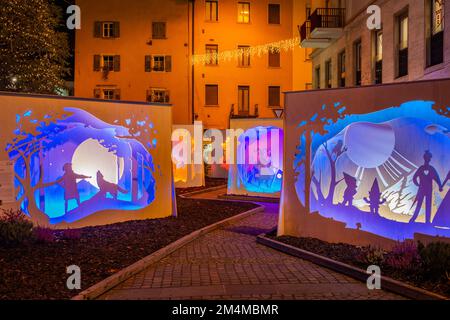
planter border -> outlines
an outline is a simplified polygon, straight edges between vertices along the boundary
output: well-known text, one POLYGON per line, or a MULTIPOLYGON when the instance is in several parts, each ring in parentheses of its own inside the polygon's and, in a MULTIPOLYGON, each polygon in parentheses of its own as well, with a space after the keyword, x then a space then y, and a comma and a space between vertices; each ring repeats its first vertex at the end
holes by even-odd
MULTIPOLYGON (((365 283, 369 275, 363 270, 355 267, 311 252, 292 246, 270 238, 269 238, 264 234, 257 237, 257 242, 268 247, 305 260, 348 276, 365 283)), ((408 298, 418 300, 450 300, 449 298, 399 281, 382 275, 381 280, 382 287, 383 289, 408 298)))
MULTIPOLYGON (((264 210, 264 206, 258 206, 258 207, 218 222, 193 232, 187 235, 149 255, 103 280, 95 284, 72 298, 71 300, 94 300, 104 293, 108 291, 135 275, 174 252, 175 251, 202 236, 213 231, 248 217, 264 210)), ((203 190, 203 192, 210 190, 203 190)))

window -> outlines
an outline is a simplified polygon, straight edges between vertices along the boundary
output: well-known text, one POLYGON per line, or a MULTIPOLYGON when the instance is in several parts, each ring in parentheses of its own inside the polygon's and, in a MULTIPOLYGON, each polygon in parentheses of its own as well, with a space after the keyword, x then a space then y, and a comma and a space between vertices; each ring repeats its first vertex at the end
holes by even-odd
POLYGON ((382 70, 383 62, 382 64, 383 58, 383 34, 381 30, 380 31, 376 31, 374 34, 374 66, 375 84, 381 84, 382 82, 382 70))
POLYGON ((218 21, 218 1, 216 0, 206 0, 205 3, 205 16, 207 21, 218 21))
POLYGON ((426 34, 427 38, 427 67, 433 66, 442 63, 444 59, 444 0, 427 0, 427 11, 429 12, 427 16, 426 34))
POLYGON ((269 92, 268 90, 269 96, 269 107, 280 107, 281 103, 281 91, 280 86, 269 86, 269 92))
POLYGON ((172 70, 172 56, 154 55, 147 55, 149 56, 145 56, 145 72, 171 72, 172 70))
POLYGON ((147 101, 153 103, 169 103, 170 101, 170 95, 168 90, 167 89, 159 88, 151 88, 151 89, 147 91, 147 101))
POLYGON ((269 62, 269 67, 279 68, 280 66, 280 52, 270 50, 268 54, 269 62))
POLYGON ((145 72, 171 72, 172 70, 172 57, 170 56, 158 55, 149 55, 145 56, 145 72))
POLYGON ((397 66, 397 76, 400 77, 406 76, 408 73, 408 37, 409 39, 408 32, 409 24, 408 19, 408 15, 409 14, 405 13, 397 17, 398 42, 398 46, 397 59, 398 57, 397 66))
POLYGON ((118 55, 94 55, 94 64, 93 68, 95 72, 101 71, 106 72, 104 71, 111 72, 109 71, 119 72, 120 70, 120 56, 118 55))
POLYGON ((98 88, 94 89, 94 98, 98 99, 111 100, 120 100, 120 89, 114 88, 98 88))
POLYGON ((355 86, 360 86, 362 83, 362 45, 361 40, 359 40, 355 42, 354 47, 354 56, 355 62, 354 61, 355 70, 354 77, 355 83, 354 81, 355 86))
POLYGON ((239 86, 238 89, 238 111, 240 115, 248 115, 249 113, 250 99, 249 93, 250 87, 248 86, 239 86))
POLYGON ((219 105, 218 98, 218 85, 206 85, 205 88, 205 105, 208 106, 217 106, 219 105))
POLYGON ((106 38, 112 37, 114 33, 113 28, 113 23, 111 22, 105 22, 104 24, 103 22, 103 27, 102 29, 103 33, 103 37, 106 38))
POLYGON ((107 39, 120 37, 120 23, 118 22, 113 22, 109 21, 109 22, 96 21, 94 24, 94 37, 107 39))
POLYGON ((332 64, 331 60, 329 60, 325 62, 325 88, 332 88, 332 64))
POLYGON ((114 70, 114 56, 110 55, 105 55, 101 58, 103 58, 102 64, 103 70, 112 71, 114 70))
POLYGON ((271 24, 280 24, 280 4, 269 4, 268 7, 268 23, 271 24))
POLYGON ((238 22, 241 23, 250 23, 250 3, 248 2, 238 2, 238 22))
POLYGON ((238 46, 238 49, 240 54, 238 58, 238 66, 241 67, 249 67, 250 65, 250 57, 249 46, 238 46))
POLYGON ((164 22, 153 22, 152 25, 152 39, 166 39, 166 23, 164 22))
POLYGON ((315 82, 314 87, 315 85, 315 89, 320 89, 321 87, 321 70, 320 66, 317 66, 315 70, 315 82))
POLYGON ((103 98, 106 100, 113 100, 114 98, 114 90, 110 89, 104 89, 103 92, 103 98))
POLYGON ((339 83, 339 87, 345 87, 346 85, 346 55, 345 51, 343 51, 339 53, 338 58, 338 71, 339 83))
POLYGON ((218 45, 206 45, 206 52, 207 58, 206 65, 218 65, 218 45))

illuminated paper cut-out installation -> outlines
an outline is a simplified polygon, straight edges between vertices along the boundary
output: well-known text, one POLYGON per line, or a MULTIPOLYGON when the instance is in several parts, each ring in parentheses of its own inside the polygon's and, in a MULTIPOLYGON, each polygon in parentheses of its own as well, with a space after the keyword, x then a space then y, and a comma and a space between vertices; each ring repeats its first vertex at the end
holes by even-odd
MULTIPOLYGON (((301 235, 306 236, 314 235, 329 240, 365 244, 389 239, 393 241, 412 239, 420 235, 427 237, 450 237, 450 191, 448 183, 450 178, 450 128, 449 109, 433 101, 411 100, 395 106, 390 106, 366 113, 350 114, 348 105, 338 102, 322 106, 321 110, 306 120, 297 120, 297 130, 300 134, 293 161, 295 192, 301 208, 314 215, 301 217, 304 221, 302 227, 297 223, 301 235), (323 232, 312 230, 313 226, 317 229, 328 230, 323 232), (371 235, 380 236, 377 240, 371 235)), ((286 218, 283 228, 291 234, 296 233, 286 218)), ((285 203, 283 208, 285 216, 290 214, 291 204, 285 203)), ((291 198, 287 190, 285 197, 291 198)))
MULTIPOLYGON (((195 140, 195 130, 193 125, 177 125, 173 127, 173 134, 178 130, 182 130, 182 132, 189 133, 190 137, 186 136, 177 137, 176 141, 173 141, 173 150, 181 150, 181 153, 172 152, 173 171, 175 186, 177 188, 187 188, 204 186, 205 182, 204 167, 203 162, 199 164, 194 164, 195 140), (190 158, 190 163, 186 163, 186 156, 190 158), (189 139, 192 140, 186 143, 183 139, 189 139), (187 153, 186 155, 182 154, 183 151, 187 153), (183 147, 182 144, 186 144, 183 147)), ((202 139, 203 127, 197 123, 197 130, 199 131, 200 137, 199 141, 202 143, 202 139)), ((198 147, 201 152, 202 145, 198 146, 198 147)))
POLYGON ((52 98, 38 97, 26 98, 8 94, 0 97, 0 102, 13 106, 7 112, 15 117, 15 128, 9 132, 2 132, 1 139, 5 147, 1 157, 7 157, 14 165, 14 185, 17 204, 36 224, 43 225, 63 226, 68 225, 78 227, 118 222, 135 219, 157 218, 174 214, 173 198, 171 178, 170 147, 166 147, 159 143, 159 137, 170 140, 171 129, 160 125, 170 120, 171 114, 170 107, 165 109, 148 105, 103 103, 94 101, 72 99, 69 104, 79 106, 88 105, 88 108, 62 107, 69 101, 52 98), (87 110, 93 110, 101 114, 107 107, 109 111, 108 122, 101 120, 87 110), (23 110, 23 107, 13 107, 26 104, 38 106, 23 110), (158 113, 161 117, 153 122, 150 117, 158 113), (157 190, 163 193, 157 197, 157 190), (48 105, 47 109, 41 105, 48 105))
MULTIPOLYGON (((228 195, 240 195, 270 197, 279 197, 282 188, 283 172, 283 139, 282 120, 278 120, 265 119, 267 125, 249 127, 251 123, 246 123, 247 127, 243 134, 237 138, 236 155, 236 164, 230 165, 228 195)), ((262 120, 256 119, 253 123, 257 124, 262 120)))
POLYGON ((132 138, 125 127, 108 124, 79 109, 65 108, 69 116, 54 120, 50 115, 47 121, 36 122, 31 111, 24 115, 17 115, 18 127, 15 132, 16 136, 6 148, 11 160, 15 161, 15 183, 19 191, 17 198, 21 203, 21 208, 29 214, 30 210, 42 212, 50 218, 50 223, 73 222, 84 218, 96 212, 104 210, 135 210, 144 208, 154 200, 155 192, 154 167, 152 157, 141 143, 132 138), (33 131, 24 128, 23 122, 36 123, 33 131))

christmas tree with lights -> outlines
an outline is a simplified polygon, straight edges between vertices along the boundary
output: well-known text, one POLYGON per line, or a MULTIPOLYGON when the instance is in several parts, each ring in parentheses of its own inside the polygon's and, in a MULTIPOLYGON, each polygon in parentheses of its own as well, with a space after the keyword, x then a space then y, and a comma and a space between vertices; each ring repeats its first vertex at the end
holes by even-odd
POLYGON ((0 90, 22 92, 54 94, 58 88, 64 88, 64 77, 68 72, 68 64, 69 52, 67 34, 61 31, 64 26, 61 19, 61 12, 52 0, 7 0, 0 5, 0 90))

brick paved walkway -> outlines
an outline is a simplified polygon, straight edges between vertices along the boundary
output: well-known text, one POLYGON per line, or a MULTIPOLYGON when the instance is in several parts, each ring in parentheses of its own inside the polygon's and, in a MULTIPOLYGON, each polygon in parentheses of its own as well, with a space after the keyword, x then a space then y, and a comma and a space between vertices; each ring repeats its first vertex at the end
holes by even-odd
POLYGON ((273 228, 277 222, 277 205, 266 204, 266 210, 236 223, 230 227, 209 233, 187 245, 100 297, 100 299, 211 299, 307 299, 402 299, 400 297, 384 291, 369 291, 363 283, 311 263, 279 252, 256 243, 255 236, 273 228))

